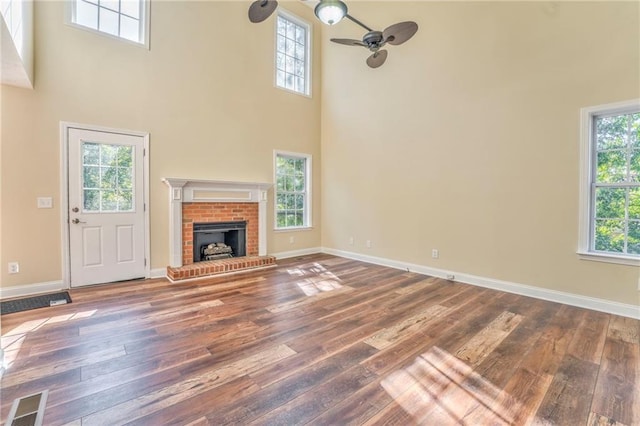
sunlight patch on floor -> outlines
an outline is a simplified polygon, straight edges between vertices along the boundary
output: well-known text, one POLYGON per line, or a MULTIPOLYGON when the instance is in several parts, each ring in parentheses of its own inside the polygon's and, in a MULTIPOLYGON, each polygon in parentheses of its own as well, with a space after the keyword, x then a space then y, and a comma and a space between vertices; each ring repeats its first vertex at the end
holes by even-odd
POLYGON ((303 268, 296 268, 288 269, 287 271, 291 276, 307 277, 295 283, 303 292, 307 296, 313 296, 322 293, 342 288, 341 281, 335 274, 327 270, 325 267, 318 263, 313 263, 313 265, 307 269, 303 268))
POLYGON ((323 279, 316 281, 313 279, 307 279, 296 283, 300 289, 304 292, 306 296, 313 296, 323 292, 326 292, 338 289, 343 286, 335 280, 329 280, 323 279))
POLYGON ((433 347, 427 352, 419 356, 412 365, 392 373, 381 382, 382 386, 393 399, 419 424, 482 424, 503 425, 512 424, 523 406, 510 395, 489 382, 458 358, 437 347, 433 347))
POLYGON ((85 311, 43 318, 24 322, 15 328, 4 334, 0 338, 0 347, 3 352, 2 366, 6 372, 15 361, 24 342, 28 334, 37 330, 48 324, 60 323, 73 320, 87 318, 93 316, 98 310, 85 311))

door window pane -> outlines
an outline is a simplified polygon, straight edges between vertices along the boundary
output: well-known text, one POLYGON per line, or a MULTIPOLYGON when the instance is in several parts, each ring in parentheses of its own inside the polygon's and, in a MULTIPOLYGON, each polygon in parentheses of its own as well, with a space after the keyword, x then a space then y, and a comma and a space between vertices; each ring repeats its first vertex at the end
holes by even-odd
POLYGON ((133 191, 134 185, 134 152, 132 146, 126 146, 83 142, 82 147, 83 168, 82 172, 83 200, 83 212, 134 212, 135 196, 133 191))

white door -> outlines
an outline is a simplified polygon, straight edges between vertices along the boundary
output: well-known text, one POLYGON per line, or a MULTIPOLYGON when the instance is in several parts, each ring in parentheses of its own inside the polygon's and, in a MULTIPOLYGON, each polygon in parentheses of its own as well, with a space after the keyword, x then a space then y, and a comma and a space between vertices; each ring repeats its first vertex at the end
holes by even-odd
POLYGON ((72 128, 68 128, 68 175, 70 283, 72 287, 145 277, 145 229, 144 196, 144 154, 145 138, 140 136, 72 128))

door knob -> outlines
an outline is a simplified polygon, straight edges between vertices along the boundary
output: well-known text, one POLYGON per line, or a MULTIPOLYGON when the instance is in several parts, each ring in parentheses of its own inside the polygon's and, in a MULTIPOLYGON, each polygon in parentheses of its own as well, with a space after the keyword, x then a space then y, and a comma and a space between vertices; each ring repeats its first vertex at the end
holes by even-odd
POLYGON ((79 212, 79 208, 78 207, 74 207, 73 209, 72 207, 72 212, 76 212, 75 213, 79 212))
POLYGON ((81 221, 77 218, 76 218, 71 221, 74 224, 85 223, 87 222, 81 221))

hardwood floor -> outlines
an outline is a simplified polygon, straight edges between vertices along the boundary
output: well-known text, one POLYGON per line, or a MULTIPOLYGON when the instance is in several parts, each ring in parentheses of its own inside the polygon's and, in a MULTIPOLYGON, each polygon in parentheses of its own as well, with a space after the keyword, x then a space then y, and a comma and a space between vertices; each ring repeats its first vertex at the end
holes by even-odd
POLYGON ((640 425, 640 321, 452 282, 327 255, 315 255, 299 259, 279 261, 278 268, 173 285, 161 279, 107 285, 71 291, 72 304, 2 316, 2 343, 8 368, 2 380, 2 422, 6 420, 12 400, 49 388, 44 425, 195 425, 252 424, 268 425, 425 424, 430 425, 469 424, 640 425))

